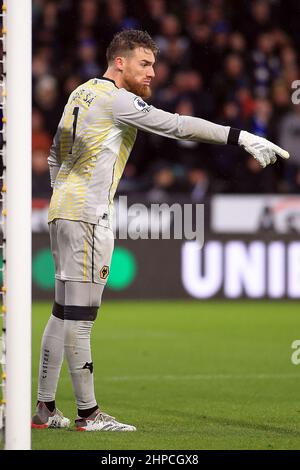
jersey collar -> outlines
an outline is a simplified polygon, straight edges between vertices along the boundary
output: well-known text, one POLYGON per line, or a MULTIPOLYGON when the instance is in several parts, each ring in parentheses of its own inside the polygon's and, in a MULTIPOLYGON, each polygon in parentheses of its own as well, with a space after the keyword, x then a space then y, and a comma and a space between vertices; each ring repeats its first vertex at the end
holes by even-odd
POLYGON ((102 80, 105 80, 113 83, 116 88, 118 88, 114 80, 110 79, 106 77, 103 77, 103 76, 98 79, 102 80))

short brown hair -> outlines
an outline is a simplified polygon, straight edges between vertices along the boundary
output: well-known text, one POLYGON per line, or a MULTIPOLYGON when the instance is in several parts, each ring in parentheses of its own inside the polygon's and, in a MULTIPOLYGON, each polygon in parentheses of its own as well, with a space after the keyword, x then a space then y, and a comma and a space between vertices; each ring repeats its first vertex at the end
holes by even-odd
POLYGON ((153 40, 147 32, 140 30, 129 29, 120 32, 116 34, 111 42, 108 47, 106 53, 106 58, 109 65, 117 56, 128 53, 138 47, 143 47, 149 49, 153 52, 154 56, 157 56, 159 50, 157 46, 153 40))

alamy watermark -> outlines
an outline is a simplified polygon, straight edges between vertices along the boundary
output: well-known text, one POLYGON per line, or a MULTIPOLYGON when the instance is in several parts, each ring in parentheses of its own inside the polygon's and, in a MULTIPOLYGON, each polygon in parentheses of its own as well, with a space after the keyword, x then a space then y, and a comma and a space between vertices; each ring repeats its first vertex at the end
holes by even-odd
POLYGON ((296 105, 300 104, 300 80, 294 80, 292 83, 292 89, 296 90, 292 93, 291 97, 292 103, 296 105))
POLYGON ((115 237, 120 240, 129 239, 135 240, 140 239, 163 239, 168 240, 172 239, 183 240, 197 240, 201 248, 204 243, 204 204, 184 204, 174 203, 170 205, 166 203, 146 205, 142 203, 136 203, 129 205, 127 196, 120 196, 115 203, 115 210, 113 228, 115 237))

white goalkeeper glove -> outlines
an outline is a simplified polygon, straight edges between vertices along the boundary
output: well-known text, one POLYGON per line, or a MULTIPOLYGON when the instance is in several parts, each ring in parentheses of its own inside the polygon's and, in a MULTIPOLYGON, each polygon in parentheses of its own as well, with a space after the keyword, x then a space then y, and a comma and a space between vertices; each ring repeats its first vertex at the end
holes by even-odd
POLYGON ((277 159, 276 154, 285 159, 289 159, 289 153, 266 139, 255 135, 250 133, 246 131, 241 131, 238 140, 238 145, 242 147, 256 159, 263 168, 264 168, 269 164, 275 163, 277 159))

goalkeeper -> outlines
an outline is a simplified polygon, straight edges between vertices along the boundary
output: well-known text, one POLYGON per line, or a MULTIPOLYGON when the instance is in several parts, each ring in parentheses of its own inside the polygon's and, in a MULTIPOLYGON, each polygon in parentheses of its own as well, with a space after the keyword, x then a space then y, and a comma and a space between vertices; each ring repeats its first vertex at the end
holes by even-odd
POLYGON ((267 140, 244 131, 215 124, 199 118, 172 114, 156 108, 143 101, 151 97, 151 81, 154 76, 154 65, 158 50, 150 36, 145 32, 137 30, 125 30, 116 35, 107 49, 108 67, 103 77, 93 78, 73 91, 66 105, 55 136, 48 160, 53 191, 49 211, 49 225, 51 248, 55 263, 55 298, 52 312, 42 338, 38 387, 38 399, 36 412, 32 419, 32 426, 38 428, 57 427, 69 427, 70 421, 56 408, 55 396, 64 354, 67 360, 77 405, 76 429, 83 431, 136 431, 134 426, 122 423, 102 411, 94 395, 93 366, 90 344, 90 335, 109 273, 114 241, 112 229, 113 198, 134 143, 138 129, 172 138, 198 141, 215 144, 241 146, 257 160, 262 167, 275 163, 277 155, 285 159, 290 156, 287 152, 267 140))

